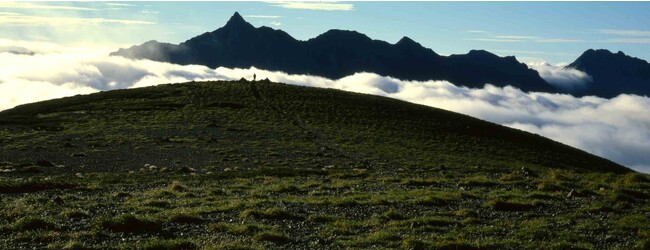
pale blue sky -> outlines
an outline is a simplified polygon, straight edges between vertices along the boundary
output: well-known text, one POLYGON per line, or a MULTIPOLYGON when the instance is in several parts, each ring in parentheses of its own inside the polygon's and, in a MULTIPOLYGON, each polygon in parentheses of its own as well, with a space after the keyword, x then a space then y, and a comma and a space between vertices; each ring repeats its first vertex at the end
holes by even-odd
POLYGON ((485 49, 501 55, 514 55, 522 61, 571 62, 585 50, 591 48, 603 48, 615 51, 621 50, 628 54, 650 61, 650 2, 340 2, 324 4, 316 2, 303 3, 299 2, 28 2, 10 3, 2 2, 0 6, 0 36, 7 39, 34 40, 68 44, 110 44, 126 46, 152 40, 177 43, 207 31, 212 31, 222 26, 236 10, 255 26, 267 26, 284 30, 297 39, 305 40, 331 29, 344 29, 360 31, 372 38, 394 43, 404 36, 408 36, 440 54, 444 55, 465 53, 471 49, 485 49))

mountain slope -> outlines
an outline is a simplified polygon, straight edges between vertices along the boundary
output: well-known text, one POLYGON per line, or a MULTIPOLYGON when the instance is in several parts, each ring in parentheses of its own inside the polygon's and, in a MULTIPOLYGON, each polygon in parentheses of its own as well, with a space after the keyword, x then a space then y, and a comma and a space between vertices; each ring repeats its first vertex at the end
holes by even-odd
POLYGON ((511 85, 526 91, 556 92, 553 88, 540 78, 538 73, 512 57, 502 58, 485 51, 474 51, 465 55, 441 56, 405 36, 395 44, 372 39, 363 34, 353 31, 331 30, 306 41, 299 41, 282 31, 265 27, 255 28, 245 20, 236 12, 224 27, 192 38, 178 45, 160 43, 153 41, 126 49, 121 49, 110 54, 130 58, 141 58, 180 64, 199 64, 214 68, 220 66, 246 68, 253 66, 263 69, 281 71, 293 74, 311 74, 336 79, 358 72, 371 72, 386 76, 410 80, 447 80, 469 87, 481 87, 486 83, 502 86, 511 85))
POLYGON ((39 159, 47 159, 65 165, 88 165, 99 171, 111 171, 115 169, 133 169, 146 163, 165 165, 178 161, 190 167, 199 167, 215 162, 227 161, 233 166, 250 168, 264 166, 261 162, 289 164, 296 167, 324 166, 329 165, 386 169, 403 168, 407 169, 464 168, 468 166, 480 166, 487 169, 517 169, 523 167, 557 168, 587 171, 626 172, 630 170, 612 162, 539 136, 451 112, 387 98, 326 89, 302 87, 266 82, 207 82, 169 85, 135 89, 111 91, 23 105, 0 113, 0 125, 24 127, 27 132, 5 139, 2 148, 2 158, 12 162, 32 162, 39 159), (71 150, 86 152, 86 157, 71 157, 71 150), (76 147, 65 147, 66 141, 76 147), (227 156, 219 152, 230 152, 227 156))
POLYGON ((573 68, 585 72, 593 77, 593 82, 588 85, 584 91, 573 94, 582 95, 594 95, 607 98, 615 97, 620 94, 632 94, 650 96, 650 64, 644 60, 626 55, 622 52, 614 53, 603 49, 595 50, 591 49, 586 51, 572 63, 567 66, 567 68, 573 68))
POLYGON ((234 81, 230 82, 196 82, 103 92, 27 104, 0 113, 0 249, 112 249, 116 247, 128 249, 337 249, 401 248, 413 249, 535 249, 542 245, 560 249, 647 249, 650 218, 650 177, 545 138, 447 111, 377 96, 267 82, 234 81))

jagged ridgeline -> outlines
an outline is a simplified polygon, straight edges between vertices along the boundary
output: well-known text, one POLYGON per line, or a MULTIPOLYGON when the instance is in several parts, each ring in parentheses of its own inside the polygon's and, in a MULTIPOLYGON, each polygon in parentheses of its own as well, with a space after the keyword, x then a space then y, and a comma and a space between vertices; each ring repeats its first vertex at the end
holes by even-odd
POLYGON ((306 41, 296 40, 284 31, 265 27, 255 28, 236 12, 222 28, 199 35, 177 45, 150 41, 141 45, 119 50, 110 54, 130 58, 155 60, 184 65, 192 64, 204 65, 209 67, 248 68, 252 66, 267 70, 280 71, 292 74, 307 74, 336 79, 360 72, 370 72, 407 80, 446 80, 456 84, 471 87, 482 87, 486 82, 500 87, 510 85, 526 91, 555 92, 554 88, 543 80, 536 71, 519 62, 513 57, 500 57, 483 50, 473 50, 466 54, 460 55, 442 56, 405 36, 394 44, 378 40, 374 40, 359 32, 333 29, 306 41))
POLYGON ((589 74, 591 80, 575 89, 557 89, 541 78, 537 71, 529 68, 512 56, 501 57, 484 50, 472 50, 466 54, 442 56, 405 36, 394 44, 378 40, 374 40, 359 32, 333 29, 306 41, 296 40, 284 31, 265 27, 256 28, 235 12, 224 27, 199 35, 177 45, 152 41, 125 49, 120 49, 110 55, 139 59, 147 59, 184 65, 195 64, 211 67, 245 68, 254 67, 267 70, 285 72, 291 74, 307 74, 336 79, 360 72, 370 72, 406 80, 445 80, 458 85, 481 89, 486 83, 501 87, 510 85, 527 92, 567 93, 576 96, 596 95, 601 97, 610 98, 623 94, 650 95, 650 65, 647 61, 629 56, 621 52, 615 54, 605 50, 587 50, 566 68, 574 68, 589 74))
POLYGON ((471 167, 490 169, 518 169, 522 167, 534 167, 568 169, 580 171, 626 172, 630 170, 612 162, 540 136, 494 124, 456 113, 388 98, 329 89, 302 87, 264 81, 254 83, 242 81, 238 82, 209 82, 176 84, 125 90, 118 90, 65 98, 23 105, 0 113, 1 126, 10 126, 23 132, 3 137, 2 158, 12 162, 32 162, 39 159, 45 159, 65 165, 85 165, 98 171, 112 171, 118 169, 133 169, 148 163, 161 165, 198 167, 226 163, 229 167, 260 168, 268 166, 279 166, 295 168, 319 168, 331 165, 354 168, 419 170, 464 169, 471 167), (83 157, 70 157, 75 151, 83 152, 83 157))

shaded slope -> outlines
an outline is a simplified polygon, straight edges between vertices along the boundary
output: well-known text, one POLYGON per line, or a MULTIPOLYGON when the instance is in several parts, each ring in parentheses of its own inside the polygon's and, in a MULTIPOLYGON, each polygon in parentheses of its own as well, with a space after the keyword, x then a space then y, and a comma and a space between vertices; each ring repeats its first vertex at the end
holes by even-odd
MULTIPOLYGON (((111 91, 59 99, 24 105, 0 113, 0 130, 3 136, 0 161, 29 163, 43 158, 67 166, 87 166, 84 171, 109 171, 123 169, 136 169, 147 163, 159 165, 192 167, 214 165, 244 168, 256 168, 268 166, 321 167, 330 165, 393 170, 397 168, 428 171, 442 168, 463 170, 473 166, 488 169, 518 169, 522 167, 560 168, 581 171, 601 171, 626 172, 630 170, 612 162, 539 136, 505 127, 455 113, 387 98, 335 90, 304 87, 267 82, 202 82, 159 86, 135 89, 111 91)), ((66 168, 50 171, 79 171, 66 168)))
POLYGON ((407 80, 447 80, 470 87, 482 87, 486 82, 498 86, 512 85, 526 91, 556 92, 555 90, 541 78, 538 73, 512 57, 500 57, 485 51, 474 51, 465 55, 441 56, 405 36, 395 44, 372 39, 363 34, 354 31, 330 30, 314 38, 304 41, 298 41, 283 31, 265 27, 255 28, 245 20, 236 12, 224 27, 192 38, 178 45, 167 44, 151 41, 139 46, 119 50, 110 54, 130 58, 155 60, 179 64, 199 64, 214 68, 219 66, 245 68, 254 67, 293 74, 308 74, 337 79, 359 72, 370 72, 407 80))

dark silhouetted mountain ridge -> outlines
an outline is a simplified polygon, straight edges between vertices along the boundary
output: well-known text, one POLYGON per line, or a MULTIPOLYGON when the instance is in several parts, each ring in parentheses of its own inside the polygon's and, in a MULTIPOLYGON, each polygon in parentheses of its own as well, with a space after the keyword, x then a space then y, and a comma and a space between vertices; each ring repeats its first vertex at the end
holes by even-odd
POLYGON ((256 28, 244 20, 239 13, 235 13, 225 26, 214 31, 205 33, 177 45, 156 42, 152 41, 126 49, 121 49, 110 54, 129 58, 148 59, 184 65, 197 64, 211 67, 248 68, 252 66, 273 71, 281 71, 292 74, 307 74, 336 79, 360 72, 370 72, 407 80, 447 80, 454 83, 470 87, 481 87, 487 83, 499 86, 511 85, 526 91, 556 92, 553 88, 540 77, 538 73, 512 57, 500 57, 486 51, 472 51, 468 54, 463 55, 441 56, 407 37, 403 37, 395 44, 373 39, 359 32, 333 29, 306 41, 296 40, 284 31, 264 27, 256 28))
POLYGON ((633 94, 650 96, 650 64, 644 60, 626 55, 622 52, 613 53, 608 50, 602 49, 597 50, 589 49, 573 62, 566 67, 583 71, 591 76, 593 80, 583 92, 574 94, 581 95, 594 95, 609 98, 614 97, 620 94, 633 94))

